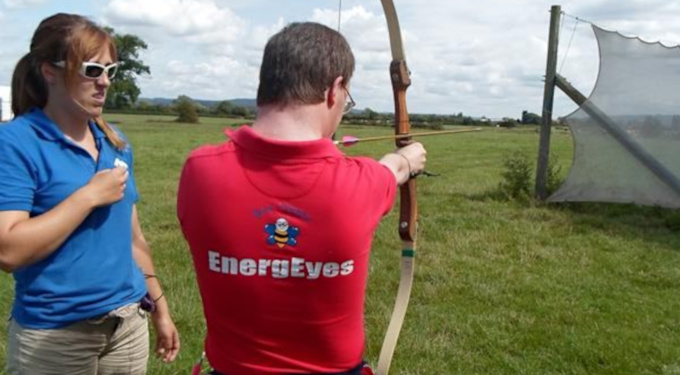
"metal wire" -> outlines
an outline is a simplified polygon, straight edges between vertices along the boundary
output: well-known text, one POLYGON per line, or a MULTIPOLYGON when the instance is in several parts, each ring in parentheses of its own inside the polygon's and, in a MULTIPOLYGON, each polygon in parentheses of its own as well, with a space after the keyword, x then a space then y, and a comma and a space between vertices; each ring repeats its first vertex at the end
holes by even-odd
POLYGON ((588 20, 572 15, 568 14, 569 13, 562 12, 562 15, 566 17, 572 18, 580 22, 582 22, 597 26, 596 24, 588 20))
POLYGON ((339 0, 338 11, 338 21, 337 30, 339 34, 341 30, 341 23, 342 5, 342 0, 339 0))
MULTIPOLYGON (((559 68, 557 72, 561 73, 562 69, 563 68, 567 58, 573 39, 576 29, 580 21, 577 17, 568 43, 568 45, 559 68)), ((567 15, 564 12, 563 15, 567 15)))

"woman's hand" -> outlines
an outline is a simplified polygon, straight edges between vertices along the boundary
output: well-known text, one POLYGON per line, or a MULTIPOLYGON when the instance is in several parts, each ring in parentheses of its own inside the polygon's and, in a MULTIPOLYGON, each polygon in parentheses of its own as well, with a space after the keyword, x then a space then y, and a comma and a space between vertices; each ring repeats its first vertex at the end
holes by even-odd
POLYGON ((121 167, 116 167, 111 169, 103 170, 95 174, 85 187, 83 187, 83 192, 85 192, 90 199, 94 207, 112 204, 122 199, 123 197, 129 175, 127 168, 121 167))
POLYGON ((171 362, 175 360, 180 348, 179 334, 175 325, 171 318, 166 314, 162 314, 157 311, 157 312, 151 314, 151 319, 155 330, 156 336, 155 353, 157 357, 163 360, 163 362, 171 362))

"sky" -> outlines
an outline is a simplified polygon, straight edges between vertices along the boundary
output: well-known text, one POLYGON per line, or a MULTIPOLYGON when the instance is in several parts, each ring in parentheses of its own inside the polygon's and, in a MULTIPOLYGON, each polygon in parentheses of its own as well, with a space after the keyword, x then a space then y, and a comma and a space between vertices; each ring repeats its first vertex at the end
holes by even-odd
MULTIPOLYGON (((315 21, 339 29, 348 40, 355 54, 356 68, 350 87, 358 108, 368 108, 381 112, 393 112, 393 100, 388 71, 391 56, 385 18, 379 1, 341 0, 0 0, 0 85, 10 85, 14 65, 28 50, 32 34, 42 19, 57 12, 75 13, 87 16, 99 24, 114 28, 117 33, 137 35, 149 45, 141 52, 140 59, 150 67, 152 73, 138 78, 143 97, 175 98, 185 94, 195 99, 218 100, 255 97, 262 52, 268 38, 291 21, 315 21)), ((498 119, 503 117, 520 118, 523 110, 541 114, 551 5, 557 2, 542 0, 487 0, 465 1, 435 0, 394 0, 401 26, 407 63, 412 73, 412 84, 407 93, 408 110, 412 113, 457 114, 498 119)), ((598 48, 588 21, 609 30, 670 46, 680 45, 680 0, 565 0, 558 4, 568 16, 562 17, 557 71, 587 96, 592 89, 598 74, 598 48)), ((564 116, 576 109, 575 105, 557 89, 554 116, 564 116)))

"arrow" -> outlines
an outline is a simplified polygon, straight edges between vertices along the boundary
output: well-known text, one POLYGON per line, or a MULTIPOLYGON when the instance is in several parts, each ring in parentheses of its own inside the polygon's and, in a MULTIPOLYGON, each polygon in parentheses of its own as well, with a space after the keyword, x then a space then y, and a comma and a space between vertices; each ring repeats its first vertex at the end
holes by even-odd
POLYGON ((457 130, 439 131, 416 133, 402 134, 398 135, 378 136, 373 137, 359 138, 352 136, 343 136, 341 140, 332 141, 336 145, 342 145, 348 147, 360 142, 375 141, 379 140, 394 139, 400 139, 413 137, 426 136, 440 135, 457 133, 472 132, 481 131, 481 128, 475 128, 473 129, 463 129, 457 130))

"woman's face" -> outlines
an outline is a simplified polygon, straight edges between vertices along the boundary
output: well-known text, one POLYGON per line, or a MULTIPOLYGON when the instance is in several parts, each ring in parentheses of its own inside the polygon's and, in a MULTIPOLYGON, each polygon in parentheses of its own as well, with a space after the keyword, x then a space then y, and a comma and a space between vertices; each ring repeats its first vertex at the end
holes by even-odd
MULTIPOLYGON (((110 68, 108 72, 102 72, 101 69, 95 67, 94 69, 90 68, 89 75, 92 71, 101 73, 97 78, 86 77, 81 71, 76 77, 75 83, 69 91, 71 97, 80 111, 85 112, 89 118, 100 116, 102 113, 108 89, 111 83, 108 75, 115 70, 110 68)), ((97 63, 107 67, 114 62, 108 48, 104 48, 98 54, 87 60, 85 62, 97 63)))

